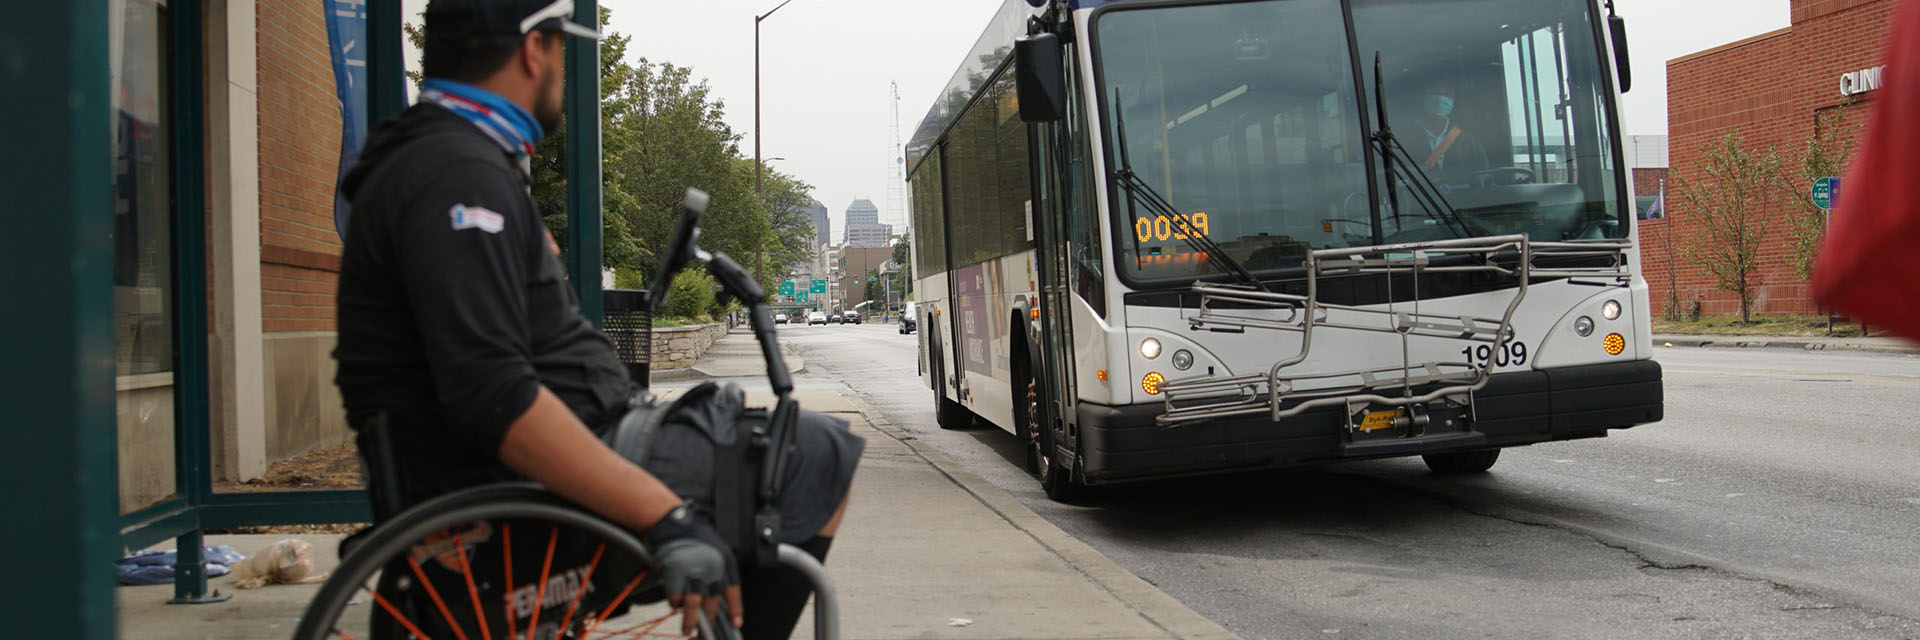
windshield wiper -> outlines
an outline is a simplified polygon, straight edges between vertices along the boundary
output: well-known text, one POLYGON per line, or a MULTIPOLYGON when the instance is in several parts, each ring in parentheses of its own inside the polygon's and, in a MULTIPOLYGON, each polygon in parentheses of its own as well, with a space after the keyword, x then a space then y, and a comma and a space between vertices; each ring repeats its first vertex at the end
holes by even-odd
POLYGON ((1143 200, 1151 213, 1167 217, 1176 227, 1175 237, 1181 240, 1193 251, 1222 266, 1239 281, 1263 292, 1268 291, 1263 283, 1215 242, 1198 232, 1189 215, 1177 211, 1169 201, 1132 170, 1128 148, 1124 115, 1122 110, 1118 87, 1115 87, 1113 104, 1120 163, 1120 167, 1112 172, 1128 197, 1129 217, 1136 218, 1135 205, 1143 200))
POLYGON ((1458 212, 1447 201, 1437 185, 1392 133, 1384 100, 1384 81, 1381 69, 1381 53, 1376 51, 1374 70, 1375 87, 1374 98, 1380 126, 1370 139, 1387 161, 1386 187, 1395 218, 1400 218, 1399 197, 1395 182, 1396 176, 1409 183, 1411 195, 1427 214, 1445 224, 1464 238, 1472 235, 1458 212))

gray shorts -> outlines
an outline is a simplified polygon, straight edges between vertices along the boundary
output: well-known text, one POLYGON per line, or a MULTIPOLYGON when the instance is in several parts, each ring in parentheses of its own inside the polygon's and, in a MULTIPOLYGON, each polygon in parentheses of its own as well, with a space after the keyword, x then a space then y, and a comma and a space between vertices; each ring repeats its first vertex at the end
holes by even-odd
MULTIPOLYGON (((759 411, 741 408, 737 387, 711 388, 703 385, 669 407, 636 407, 603 437, 615 451, 640 465, 683 499, 713 507, 716 441, 731 442, 736 424, 766 421, 759 411), (705 393, 705 401, 686 402, 705 393)), ((848 422, 825 414, 806 411, 799 412, 775 506, 781 521, 779 541, 798 544, 815 536, 829 521, 847 493, 864 446, 864 439, 852 433, 848 422)), ((755 476, 746 480, 750 485, 757 482, 757 470, 743 466, 742 470, 755 476)))

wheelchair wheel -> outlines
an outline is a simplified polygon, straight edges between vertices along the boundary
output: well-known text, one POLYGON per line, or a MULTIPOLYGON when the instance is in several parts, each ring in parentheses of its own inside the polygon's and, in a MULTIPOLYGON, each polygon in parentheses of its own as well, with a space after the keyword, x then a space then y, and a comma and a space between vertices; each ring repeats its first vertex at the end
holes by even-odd
MULTIPOLYGON (((532 484, 518 483, 477 487, 441 496, 405 511, 375 529, 349 551, 331 577, 322 586, 298 623, 295 640, 346 639, 455 638, 466 640, 521 637, 547 639, 632 637, 635 628, 602 630, 599 625, 623 609, 636 596, 656 589, 643 583, 653 559, 634 534, 532 484)), ((659 627, 677 623, 672 615, 648 622, 659 627)))

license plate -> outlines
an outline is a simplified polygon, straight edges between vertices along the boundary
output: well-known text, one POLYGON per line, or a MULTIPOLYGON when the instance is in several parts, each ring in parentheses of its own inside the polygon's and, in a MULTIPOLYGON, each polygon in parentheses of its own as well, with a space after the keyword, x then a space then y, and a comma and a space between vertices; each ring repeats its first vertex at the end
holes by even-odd
POLYGON ((1405 408, 1382 411, 1375 411, 1367 413, 1363 420, 1359 430, 1363 432, 1371 432, 1377 430, 1390 429, 1393 425, 1393 420, 1405 414, 1405 408))

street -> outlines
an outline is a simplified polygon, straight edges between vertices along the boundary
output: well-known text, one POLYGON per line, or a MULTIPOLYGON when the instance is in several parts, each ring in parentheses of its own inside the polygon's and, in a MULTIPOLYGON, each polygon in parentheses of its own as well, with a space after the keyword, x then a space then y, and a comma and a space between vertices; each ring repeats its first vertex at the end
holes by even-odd
POLYGON ((1667 419, 1605 438, 1508 449, 1489 475, 1457 477, 1432 476, 1417 458, 1106 487, 1079 506, 1051 503, 1019 465, 1022 453, 1012 436, 993 428, 944 432, 933 424, 930 393, 915 375, 915 336, 898 335, 895 325, 782 327, 780 339, 806 358, 801 387, 845 387, 916 436, 1013 495, 1049 521, 1196 610, 1247 638, 1349 637, 1920 638, 1920 493, 1920 437, 1902 419, 1920 391, 1920 358, 1900 355, 1746 349, 1668 348, 1656 354, 1665 367, 1667 419))

